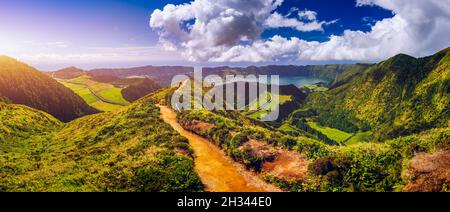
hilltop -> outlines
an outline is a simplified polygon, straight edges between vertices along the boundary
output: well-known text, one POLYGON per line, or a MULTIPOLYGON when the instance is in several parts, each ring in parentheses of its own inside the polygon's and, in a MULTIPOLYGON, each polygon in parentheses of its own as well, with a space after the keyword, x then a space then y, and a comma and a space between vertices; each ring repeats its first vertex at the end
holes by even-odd
POLYGON ((74 66, 66 68, 57 71, 51 72, 47 72, 47 74, 53 78, 66 79, 71 79, 79 77, 85 75, 87 72, 74 66))

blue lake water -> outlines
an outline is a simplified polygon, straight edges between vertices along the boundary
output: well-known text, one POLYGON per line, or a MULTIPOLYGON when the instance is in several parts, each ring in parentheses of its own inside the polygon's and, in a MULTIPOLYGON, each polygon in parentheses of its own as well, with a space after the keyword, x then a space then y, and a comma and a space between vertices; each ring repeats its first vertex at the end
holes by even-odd
POLYGON ((311 84, 313 84, 321 82, 327 83, 329 82, 325 79, 311 77, 295 76, 280 76, 280 85, 294 85, 298 87, 302 87, 311 84))
MULTIPOLYGON (((292 85, 296 86, 300 88, 305 86, 307 85, 319 83, 319 82, 328 83, 328 80, 321 78, 310 77, 300 76, 280 76, 279 79, 279 85, 292 85)), ((225 82, 227 83, 233 82, 237 82, 242 80, 242 78, 238 79, 235 79, 231 81, 225 82)), ((246 79, 247 82, 255 82, 259 79, 254 80, 246 79)), ((269 76, 267 83, 273 83, 270 78, 269 76)), ((217 84, 221 84, 225 83, 221 81, 220 82, 216 82, 217 84)), ((213 80, 205 80, 208 81, 214 82, 213 80)))

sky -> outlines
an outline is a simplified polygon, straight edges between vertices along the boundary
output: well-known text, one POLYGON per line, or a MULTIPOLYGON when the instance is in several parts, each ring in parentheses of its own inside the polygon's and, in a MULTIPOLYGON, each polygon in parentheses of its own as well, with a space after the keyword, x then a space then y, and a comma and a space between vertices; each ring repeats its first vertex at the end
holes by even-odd
POLYGON ((1 0, 0 5, 0 55, 9 55, 43 70, 54 70, 69 66, 76 66, 87 69, 106 67, 127 67, 147 65, 166 65, 235 66, 281 64, 310 64, 376 62, 399 53, 404 53, 419 57, 428 55, 450 46, 450 0, 343 0, 337 1, 325 0, 114 0, 1 0))

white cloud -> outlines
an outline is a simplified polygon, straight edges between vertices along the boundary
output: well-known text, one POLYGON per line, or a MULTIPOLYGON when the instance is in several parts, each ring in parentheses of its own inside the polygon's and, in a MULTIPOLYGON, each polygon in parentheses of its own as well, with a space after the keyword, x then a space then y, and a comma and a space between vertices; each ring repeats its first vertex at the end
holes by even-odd
POLYGON ((308 21, 313 21, 317 19, 317 12, 308 10, 305 9, 304 11, 300 11, 298 14, 301 19, 310 20, 308 21))
MULTIPOLYGON (((172 50, 176 47, 182 49, 187 59, 194 61, 208 61, 214 58, 220 57, 222 52, 226 51, 235 46, 239 46, 243 43, 252 43, 260 40, 260 34, 267 28, 291 27, 301 31, 310 31, 323 30, 322 26, 328 22, 319 22, 315 20, 310 20, 306 23, 294 18, 288 18, 273 11, 282 4, 284 0, 249 0, 245 1, 231 0, 196 0, 188 4, 175 5, 169 4, 165 6, 162 10, 155 10, 152 14, 150 20, 150 27, 158 30, 160 37, 160 44, 167 47, 172 50)), ((313 15, 311 11, 302 11, 310 17, 313 15)))
POLYGON ((291 27, 301 31, 308 31, 323 30, 322 26, 329 23, 317 21, 317 12, 306 10, 300 11, 294 7, 286 17, 275 11, 281 4, 283 0, 250 0, 246 1, 230 0, 196 0, 189 4, 177 5, 168 5, 162 10, 155 10, 150 19, 150 26, 160 31, 160 40, 171 48, 178 48, 188 60, 196 61, 233 62, 261 62, 285 60, 380 60, 402 52, 416 56, 423 56, 450 46, 450 2, 446 0, 356 0, 356 6, 379 6, 393 12, 394 16, 374 23, 369 32, 345 30, 343 34, 331 36, 328 42, 309 42, 296 37, 286 38, 277 35, 266 40, 260 38, 260 33, 269 28, 291 27), (294 12, 298 13, 298 19, 290 17, 294 12))
POLYGON ((283 16, 277 12, 275 12, 269 16, 266 20, 264 24, 267 28, 281 28, 283 27, 294 28, 299 31, 307 32, 314 31, 323 31, 323 25, 328 25, 336 22, 336 20, 328 22, 322 21, 316 21, 316 12, 310 11, 299 11, 299 18, 307 20, 311 22, 305 22, 301 21, 296 18, 290 18, 283 16))
POLYGON ((147 65, 150 63, 173 62, 182 57, 178 52, 166 51, 159 46, 149 47, 131 46, 127 47, 87 47, 81 48, 76 51, 48 52, 43 51, 38 53, 34 51, 24 52, 12 52, 7 54, 23 61, 25 61, 34 66, 48 70, 56 69, 74 65, 92 68, 92 67, 107 66, 113 66, 118 65, 122 66, 133 65, 147 65))
POLYGON ((152 14, 150 20, 150 26, 154 29, 158 29, 160 37, 160 42, 165 46, 183 48, 186 57, 190 60, 201 61, 206 61, 213 57, 217 57, 220 52, 224 51, 244 41, 251 42, 258 40, 260 35, 263 30, 262 24, 270 15, 272 11, 282 4, 283 0, 249 0, 245 1, 235 0, 196 0, 188 4, 176 5, 168 4, 161 10, 155 10, 152 14))

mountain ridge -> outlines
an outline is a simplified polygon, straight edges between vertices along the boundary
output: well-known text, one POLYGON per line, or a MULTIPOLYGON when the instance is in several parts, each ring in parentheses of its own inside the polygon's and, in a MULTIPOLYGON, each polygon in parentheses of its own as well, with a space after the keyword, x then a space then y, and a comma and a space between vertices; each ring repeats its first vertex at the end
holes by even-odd
POLYGON ((356 75, 346 82, 324 93, 312 94, 306 107, 315 108, 325 114, 331 115, 343 112, 348 114, 361 121, 349 121, 356 125, 367 124, 372 128, 378 128, 375 136, 383 139, 415 133, 434 127, 444 126, 446 121, 449 117, 449 75, 450 53, 449 49, 445 49, 433 55, 421 58, 415 58, 404 54, 400 54, 379 63, 363 72, 356 75))
POLYGON ((0 57, 0 98, 7 99, 7 102, 24 105, 47 112, 62 121, 66 122, 85 115, 96 113, 97 111, 89 106, 77 95, 72 91, 45 74, 33 68, 10 57, 2 56, 4 57, 0 57))

